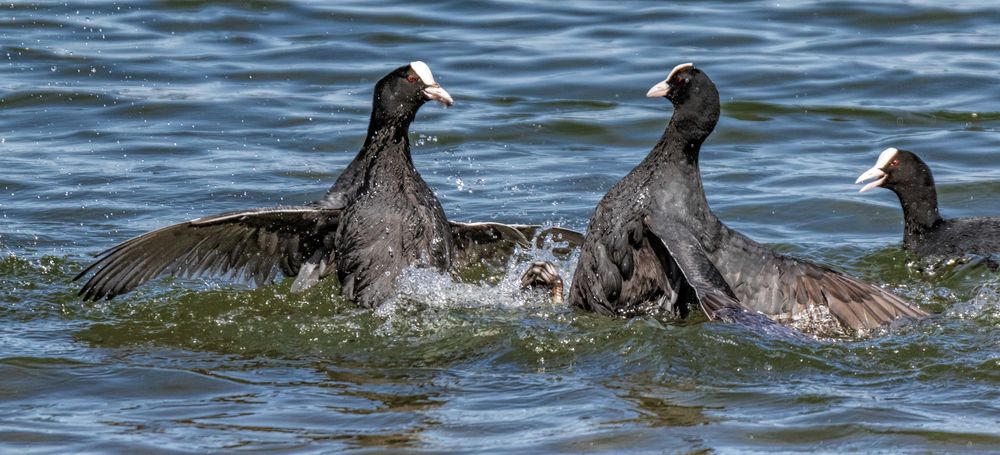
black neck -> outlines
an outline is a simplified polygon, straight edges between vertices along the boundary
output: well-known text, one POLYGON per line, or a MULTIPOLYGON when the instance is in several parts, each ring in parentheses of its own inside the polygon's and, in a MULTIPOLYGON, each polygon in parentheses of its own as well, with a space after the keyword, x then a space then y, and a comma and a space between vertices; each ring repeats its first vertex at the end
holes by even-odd
POLYGON ((659 141, 651 152, 650 156, 659 161, 665 161, 678 164, 684 162, 697 169, 701 145, 712 132, 718 120, 718 113, 707 117, 703 115, 696 117, 684 111, 687 110, 682 108, 676 110, 659 141))
POLYGON ((403 175, 407 173, 415 173, 410 152, 408 133, 409 127, 415 116, 419 106, 408 106, 393 100, 391 94, 381 94, 376 90, 366 139, 357 159, 361 161, 359 180, 360 188, 372 188, 374 183, 378 182, 384 186, 404 181, 403 175))
POLYGON ((377 133, 384 130, 394 130, 401 135, 405 137, 410 128, 410 124, 417 115, 417 108, 407 109, 386 109, 386 105, 393 101, 382 102, 377 98, 372 106, 372 115, 368 122, 368 141, 377 133))
POLYGON ((361 152, 369 168, 379 161, 393 161, 401 159, 407 163, 411 163, 410 150, 408 135, 409 128, 420 106, 413 106, 396 98, 392 93, 381 93, 376 89, 366 139, 361 152))
POLYGON ((699 158, 701 145, 712 132, 719 119, 719 106, 717 100, 708 100, 707 104, 689 102, 677 108, 661 138, 647 158, 647 162, 653 167, 651 178, 666 182, 664 200, 685 201, 669 210, 687 210, 690 220, 703 220, 710 223, 716 219, 710 211, 703 187, 699 166, 699 158))
POLYGON ((890 188, 898 197, 902 206, 905 224, 904 231, 904 243, 909 243, 940 223, 942 219, 939 213, 936 192, 934 185, 915 184, 890 188))
POLYGON ((410 171, 414 172, 407 129, 403 126, 390 125, 370 135, 365 147, 365 182, 372 182, 377 181, 390 182, 400 180, 401 175, 410 171))
POLYGON ((394 109, 389 108, 393 100, 380 100, 376 94, 368 127, 366 140, 363 149, 368 149, 373 140, 388 140, 401 141, 407 139, 409 127, 415 117, 418 108, 402 109, 398 106, 394 109))

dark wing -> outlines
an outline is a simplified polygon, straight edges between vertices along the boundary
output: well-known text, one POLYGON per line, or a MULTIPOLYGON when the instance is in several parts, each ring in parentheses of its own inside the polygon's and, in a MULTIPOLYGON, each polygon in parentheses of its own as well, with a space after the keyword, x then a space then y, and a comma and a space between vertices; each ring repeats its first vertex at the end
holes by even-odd
POLYGON ((714 319, 719 311, 728 308, 739 309, 743 308, 726 281, 707 255, 695 236, 682 224, 666 217, 653 214, 644 219, 645 228, 660 240, 685 279, 695 292, 699 304, 709 319, 714 319))
POLYGON ((813 332, 829 330, 827 321, 831 315, 841 327, 857 330, 873 329, 904 316, 919 318, 928 314, 889 292, 826 267, 780 254, 728 228, 724 228, 724 239, 714 261, 725 276, 742 303, 750 308, 764 313, 776 319, 813 332))
POLYGON ((831 314, 845 326, 855 330, 867 330, 876 328, 901 317, 923 318, 927 313, 899 297, 884 290, 823 266, 783 256, 783 269, 789 278, 788 292, 798 307, 807 307, 816 303, 828 305, 831 314))
POLYGON ((553 253, 567 255, 583 243, 584 235, 571 230, 558 227, 543 228, 539 225, 507 224, 487 222, 475 222, 465 223, 449 221, 455 248, 453 255, 453 267, 459 270, 478 265, 483 265, 493 268, 502 268, 517 246, 530 248, 533 240, 536 247, 541 247, 547 239, 565 244, 569 246, 555 248, 553 253))
POLYGON ((738 300, 735 294, 696 238, 681 222, 672 221, 667 217, 652 215, 644 220, 648 230, 662 241, 671 259, 681 272, 684 278, 694 291, 699 304, 709 318, 750 327, 759 333, 791 339, 806 340, 807 336, 801 332, 781 325, 758 311, 749 308, 738 300))
POLYGON ((93 275, 78 293, 86 300, 109 298, 130 291, 149 280, 162 275, 187 276, 228 276, 246 279, 255 284, 262 284, 271 281, 279 268, 287 276, 299 275, 293 288, 300 291, 330 272, 328 265, 333 248, 332 241, 340 215, 340 210, 309 207, 278 207, 215 215, 169 226, 130 239, 99 254, 97 260, 73 279, 79 279, 92 271, 93 275))

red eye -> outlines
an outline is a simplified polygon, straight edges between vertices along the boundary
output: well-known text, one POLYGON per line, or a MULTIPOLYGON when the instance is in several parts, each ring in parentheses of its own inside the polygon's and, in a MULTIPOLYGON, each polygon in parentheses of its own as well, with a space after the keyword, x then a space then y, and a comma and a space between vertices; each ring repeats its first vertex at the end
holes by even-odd
POLYGON ((899 160, 897 159, 895 159, 891 161, 890 165, 893 166, 898 166, 899 164, 899 160))
POLYGON ((417 81, 417 77, 413 75, 408 75, 407 78, 406 78, 409 83, 414 83, 417 81))

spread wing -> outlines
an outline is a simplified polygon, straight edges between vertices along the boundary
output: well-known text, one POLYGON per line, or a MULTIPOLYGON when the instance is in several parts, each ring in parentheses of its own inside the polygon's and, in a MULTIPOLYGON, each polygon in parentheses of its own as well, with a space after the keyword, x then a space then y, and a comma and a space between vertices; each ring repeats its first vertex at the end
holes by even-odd
POLYGON ((903 316, 917 318, 925 317, 927 313, 897 296, 882 289, 858 280, 823 266, 787 257, 783 257, 785 263, 783 267, 788 275, 785 285, 794 303, 800 307, 806 307, 816 303, 829 305, 830 313, 844 325, 855 330, 863 330, 874 329, 903 316))
POLYGON ((279 268, 286 276, 298 276, 293 289, 302 290, 329 273, 333 248, 332 241, 339 220, 340 210, 311 207, 277 207, 215 215, 169 226, 132 238, 97 255, 98 259, 73 279, 78 280, 89 273, 94 272, 78 293, 86 300, 109 298, 131 291, 152 278, 165 275, 186 276, 226 276, 245 279, 255 284, 262 284, 273 280, 279 268))
POLYGON ((514 250, 515 246, 526 248, 531 247, 533 239, 536 247, 540 247, 547 238, 568 245, 553 249, 556 254, 568 255, 572 250, 581 247, 584 238, 583 234, 568 229, 557 227, 544 228, 539 225, 509 224, 486 222, 474 222, 466 223, 450 221, 450 225, 455 249, 453 255, 453 267, 459 270, 477 265, 484 265, 491 268, 502 268, 514 250))
POLYGON ((780 321, 814 330, 824 324, 823 320, 831 316, 843 327, 855 330, 864 330, 876 328, 900 317, 923 318, 927 313, 897 296, 882 289, 826 267, 780 254, 726 227, 724 244, 714 262, 723 272, 740 301, 750 308, 764 313, 780 321))
POLYGON ((695 236, 682 223, 670 220, 666 217, 653 215, 646 217, 644 221, 647 229, 662 241, 670 257, 694 292, 700 306, 708 317, 730 323, 742 324, 760 332, 792 339, 809 339, 803 333, 781 325, 759 312, 749 308, 739 301, 720 271, 716 267, 695 236))

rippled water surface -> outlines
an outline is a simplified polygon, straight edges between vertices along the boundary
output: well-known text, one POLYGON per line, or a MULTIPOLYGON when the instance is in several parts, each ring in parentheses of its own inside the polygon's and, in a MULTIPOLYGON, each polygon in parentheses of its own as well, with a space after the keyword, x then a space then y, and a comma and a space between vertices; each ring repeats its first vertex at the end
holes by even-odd
MULTIPOLYGON (((937 267, 911 266, 898 248, 902 226, 898 202, 885 190, 858 195, 853 181, 889 145, 915 150, 934 167, 945 216, 1000 215, 1000 110, 1000 9, 992 2, 547 2, 284 2, 176 1, 172 2, 3 3, 0 8, 3 65, 0 97, 0 451, 103 452, 305 451, 692 452, 852 451, 865 452, 975 452, 1000 450, 1000 276, 974 263, 937 267), (372 312, 353 308, 330 282, 297 296, 283 283, 258 289, 215 281, 160 280, 112 302, 80 304, 72 278, 97 251, 142 232, 193 217, 242 208, 309 201, 320 196, 361 147, 374 81, 402 63, 424 59, 458 103, 450 110, 426 105, 413 125, 413 159, 452 219, 564 224, 582 230, 601 195, 645 156, 671 115, 667 102, 643 97, 677 63, 693 61, 714 79, 723 97, 723 118, 701 153, 706 191, 716 213, 733 227, 792 254, 831 265, 905 295, 937 316, 869 339, 810 343, 774 339, 723 323, 668 325, 651 319, 611 320, 554 306, 515 290, 519 262, 495 285, 457 284, 434 274, 414 273, 401 284, 406 301, 372 312)), ((545 248, 527 254, 548 258, 545 248)))

